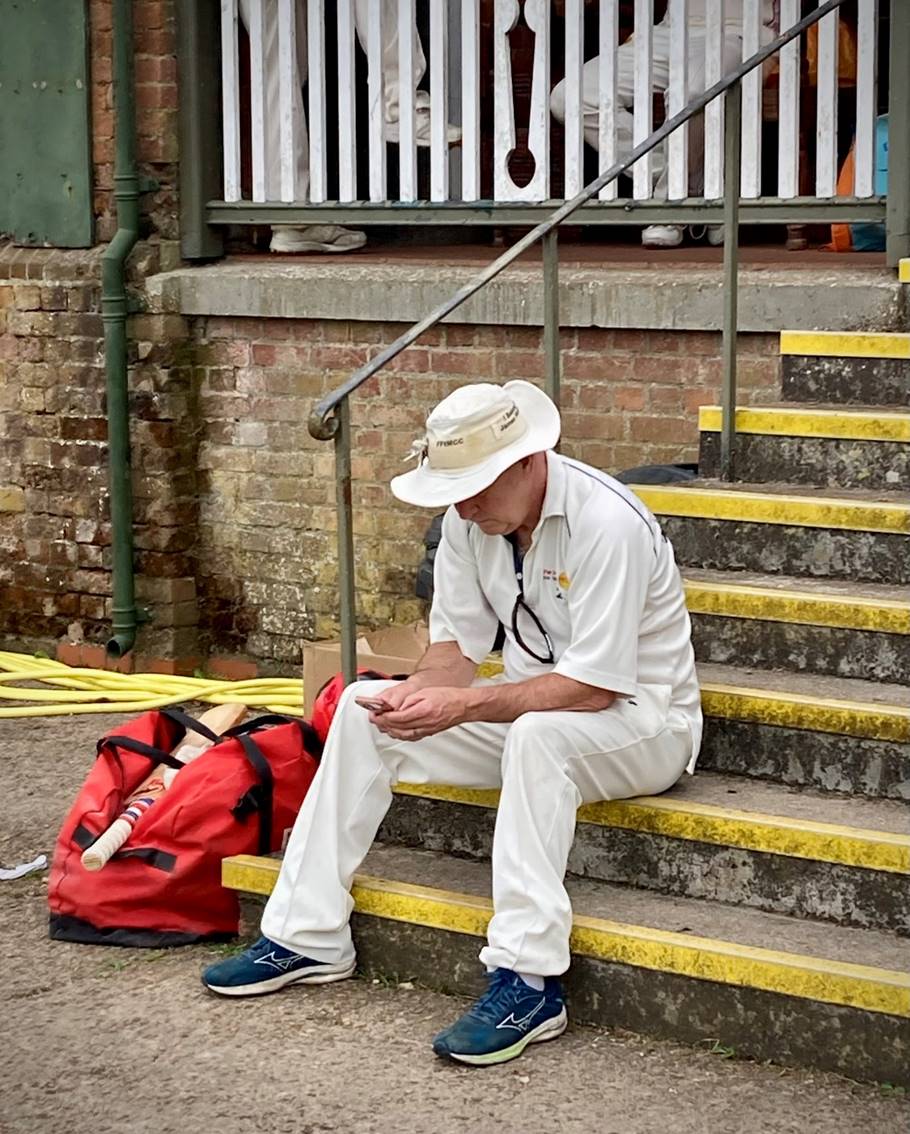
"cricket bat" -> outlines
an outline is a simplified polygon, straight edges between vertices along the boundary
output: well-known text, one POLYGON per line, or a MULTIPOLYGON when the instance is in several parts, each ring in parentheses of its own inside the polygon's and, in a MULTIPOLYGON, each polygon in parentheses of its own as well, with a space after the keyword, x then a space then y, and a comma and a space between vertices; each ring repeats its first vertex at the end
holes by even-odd
MULTIPOLYGON (((136 822, 169 787, 180 770, 162 763, 156 766, 125 802, 124 808, 120 815, 81 855, 82 865, 89 871, 100 871, 127 840, 136 822)), ((226 704, 213 707, 202 714, 198 721, 219 736, 228 729, 239 723, 246 714, 246 706, 239 704, 226 704)), ((200 733, 189 729, 171 754, 185 765, 195 759, 212 746, 213 742, 200 733)))

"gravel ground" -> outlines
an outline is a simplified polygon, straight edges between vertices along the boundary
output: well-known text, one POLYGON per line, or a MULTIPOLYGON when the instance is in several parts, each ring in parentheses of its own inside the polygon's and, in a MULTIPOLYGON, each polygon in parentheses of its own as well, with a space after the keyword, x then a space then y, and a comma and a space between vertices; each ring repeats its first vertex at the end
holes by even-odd
MULTIPOLYGON (((201 967, 220 954, 213 946, 154 952, 52 943, 46 937, 45 877, 0 883, 0 932, 3 952, 0 1015, 0 1131, 4 1134, 136 1134, 375 1132, 589 1131, 604 1134, 890 1134, 910 1128, 909 1100, 874 1086, 859 1085, 831 1076, 752 1064, 632 1035, 577 1028, 504 1067, 477 1071, 444 1064, 432 1057, 427 1041, 459 1011, 459 1001, 426 990, 351 981, 321 989, 294 988, 259 1001, 222 1002, 205 993, 197 979, 201 967)), ((0 722, 0 864, 11 865, 50 850, 61 819, 93 757, 95 738, 120 720, 114 716, 79 716, 0 722)))

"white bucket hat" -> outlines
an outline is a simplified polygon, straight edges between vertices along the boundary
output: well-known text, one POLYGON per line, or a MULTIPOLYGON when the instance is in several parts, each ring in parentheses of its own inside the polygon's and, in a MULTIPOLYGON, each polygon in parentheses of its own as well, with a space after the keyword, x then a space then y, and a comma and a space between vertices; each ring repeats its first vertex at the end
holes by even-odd
POLYGON ((391 488, 394 495, 404 502, 423 507, 443 507, 466 500, 489 486, 509 467, 529 455, 554 448, 559 438, 561 427, 559 411, 548 396, 531 383, 516 379, 501 386, 487 383, 472 384, 459 388, 437 405, 427 418, 426 435, 415 443, 414 455, 418 460, 418 468, 392 479, 391 488))

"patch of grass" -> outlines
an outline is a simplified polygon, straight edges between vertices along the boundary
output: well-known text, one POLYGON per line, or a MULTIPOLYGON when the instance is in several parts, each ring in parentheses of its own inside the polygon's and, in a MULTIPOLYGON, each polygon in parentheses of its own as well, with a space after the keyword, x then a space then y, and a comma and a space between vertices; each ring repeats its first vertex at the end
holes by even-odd
POLYGON ((108 974, 118 973, 123 971, 135 962, 136 958, 132 956, 123 956, 109 959, 102 965, 102 972, 108 974))
POLYGON ((882 1082, 879 1086, 880 1092, 883 1097, 892 1098, 903 1098, 907 1096, 907 1091, 905 1087, 887 1082, 882 1082))
POLYGON ((215 943, 206 947, 206 952, 215 957, 225 958, 237 955, 246 950, 252 943, 252 939, 241 939, 236 941, 221 943, 215 943))
POLYGON ((712 1045, 708 1049, 708 1054, 716 1055, 723 1059, 730 1059, 735 1057, 736 1052, 734 1047, 721 1044, 718 1039, 709 1039, 701 1042, 712 1045))

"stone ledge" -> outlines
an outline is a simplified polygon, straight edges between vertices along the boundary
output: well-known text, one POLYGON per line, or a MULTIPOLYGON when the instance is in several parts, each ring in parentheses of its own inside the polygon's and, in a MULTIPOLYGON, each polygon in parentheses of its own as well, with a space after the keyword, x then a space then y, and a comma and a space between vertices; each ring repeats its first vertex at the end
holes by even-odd
MULTIPOLYGON (((433 264, 344 264, 319 260, 288 262, 229 261, 203 267, 179 269, 147 278, 148 298, 153 310, 192 316, 248 316, 260 318, 326 319, 413 323, 477 275, 479 268, 433 264)), ((795 269, 745 266, 740 273, 739 314, 740 331, 902 329, 906 326, 903 289, 892 270, 879 268, 795 269)), ((562 326, 668 330, 720 330, 722 318, 722 272, 718 269, 668 264, 667 272, 650 267, 563 267, 560 273, 560 313, 562 326)), ((540 269, 514 265, 445 321, 455 323, 540 326, 543 320, 543 287, 540 269)))

